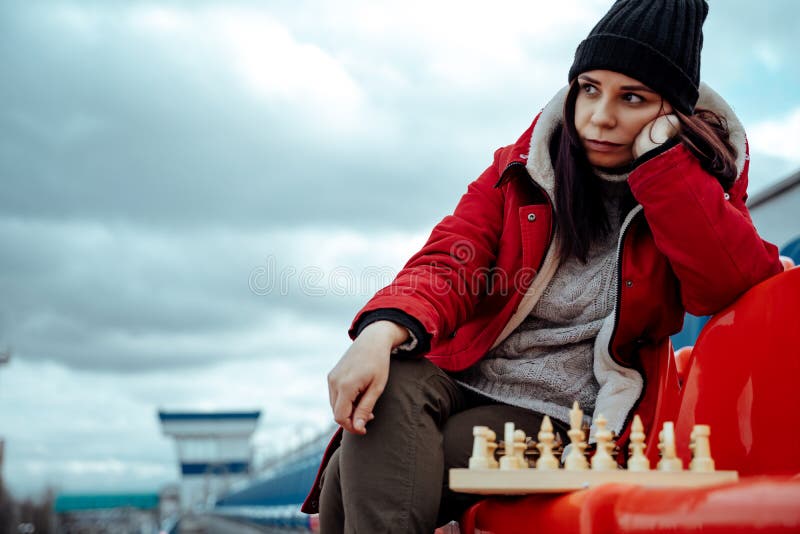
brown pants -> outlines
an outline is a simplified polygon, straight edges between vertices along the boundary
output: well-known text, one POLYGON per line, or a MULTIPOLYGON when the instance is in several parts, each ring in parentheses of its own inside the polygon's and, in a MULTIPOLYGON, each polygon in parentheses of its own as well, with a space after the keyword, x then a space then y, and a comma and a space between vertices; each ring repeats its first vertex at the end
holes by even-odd
MULTIPOLYGON (((530 436, 538 432, 543 416, 530 410, 498 403, 461 387, 445 372, 427 360, 408 360, 392 359, 387 387, 374 408, 375 419, 368 425, 366 436, 345 433, 341 446, 332 457, 323 476, 320 504, 321 534, 354 533, 368 534, 391 533, 432 533, 436 526, 458 519, 465 510, 483 497, 451 492, 447 485, 447 470, 452 467, 466 467, 473 447, 472 426, 486 425, 502 437, 504 422, 511 421, 530 436)), ((553 420, 555 430, 565 438, 567 429, 561 422, 553 420)))

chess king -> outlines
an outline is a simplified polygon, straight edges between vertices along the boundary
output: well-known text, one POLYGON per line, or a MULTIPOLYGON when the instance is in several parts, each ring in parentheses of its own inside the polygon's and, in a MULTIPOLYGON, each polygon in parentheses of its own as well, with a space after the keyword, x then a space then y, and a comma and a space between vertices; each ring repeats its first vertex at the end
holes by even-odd
POLYGON ((390 285, 377 293, 357 314, 349 332, 354 341, 327 377, 333 417, 342 426, 329 447, 303 511, 319 513, 323 532, 431 532, 437 525, 457 518, 476 498, 448 491, 445 474, 449 468, 467 465, 473 446, 473 426, 483 425, 500 437, 507 421, 536 430, 547 416, 557 437, 568 442, 570 408, 577 399, 591 428, 590 441, 597 437, 599 413, 606 419, 602 432, 613 432, 626 449, 634 406, 649 429, 656 397, 674 394, 663 390, 659 375, 669 335, 679 330, 685 310, 701 316, 719 311, 752 286, 783 270, 775 247, 759 238, 745 206, 748 165, 744 128, 724 99, 700 81, 702 27, 709 10, 705 0, 617 0, 576 49, 565 87, 548 102, 517 141, 496 151, 489 167, 469 186, 452 213, 435 226, 423 248, 411 257, 390 285))

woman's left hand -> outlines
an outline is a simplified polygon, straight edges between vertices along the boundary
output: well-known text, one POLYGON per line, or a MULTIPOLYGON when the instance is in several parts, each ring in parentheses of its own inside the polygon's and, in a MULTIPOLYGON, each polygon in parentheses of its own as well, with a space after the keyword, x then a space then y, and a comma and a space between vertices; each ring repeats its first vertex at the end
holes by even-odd
POLYGON ((676 115, 672 114, 666 115, 661 115, 646 125, 638 135, 634 141, 633 148, 633 154, 634 158, 638 158, 649 151, 661 145, 679 133, 679 122, 676 115))

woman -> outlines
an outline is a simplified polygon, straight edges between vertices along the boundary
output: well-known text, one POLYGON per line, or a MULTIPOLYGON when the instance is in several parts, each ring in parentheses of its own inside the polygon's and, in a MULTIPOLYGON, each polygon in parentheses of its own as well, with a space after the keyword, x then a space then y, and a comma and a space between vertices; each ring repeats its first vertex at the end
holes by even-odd
MULTIPOLYGON (((776 248, 759 238, 745 209, 747 166, 744 132, 727 104, 698 80, 702 27, 708 8, 705 0, 618 0, 577 49, 567 88, 555 96, 516 143, 497 151, 492 165, 468 188, 455 210, 435 227, 426 245, 412 257, 391 285, 377 293, 357 315, 349 332, 355 341, 329 375, 330 400, 335 418, 345 432, 330 445, 314 490, 321 489, 320 519, 324 532, 429 532, 437 525, 458 517, 475 498, 446 491, 446 468, 465 465, 470 454, 472 425, 489 425, 499 434, 506 420, 534 434, 547 414, 565 441, 569 407, 578 399, 586 414, 586 424, 602 413, 624 447, 634 410, 649 424, 658 390, 659 346, 681 327, 684 310, 704 315, 718 311, 755 284, 781 270, 776 248)), ((316 495, 312 492, 303 510, 316 511, 316 495)))

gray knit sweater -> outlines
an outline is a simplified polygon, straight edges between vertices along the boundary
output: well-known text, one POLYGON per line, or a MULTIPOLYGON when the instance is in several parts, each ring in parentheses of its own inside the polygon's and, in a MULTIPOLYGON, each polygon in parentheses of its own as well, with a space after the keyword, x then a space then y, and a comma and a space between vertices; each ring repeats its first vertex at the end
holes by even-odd
POLYGON ((616 296, 615 276, 617 264, 617 246, 620 229, 622 200, 627 188, 626 175, 613 176, 603 175, 603 192, 611 230, 605 238, 592 244, 585 265, 573 256, 562 261, 552 279, 530 314, 506 339, 472 367, 453 376, 459 383, 498 401, 531 409, 565 422, 569 422, 569 409, 577 399, 589 423, 599 387, 593 372, 593 347, 603 320, 612 313, 616 296))

